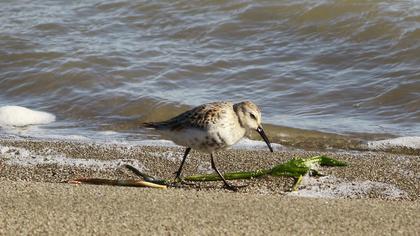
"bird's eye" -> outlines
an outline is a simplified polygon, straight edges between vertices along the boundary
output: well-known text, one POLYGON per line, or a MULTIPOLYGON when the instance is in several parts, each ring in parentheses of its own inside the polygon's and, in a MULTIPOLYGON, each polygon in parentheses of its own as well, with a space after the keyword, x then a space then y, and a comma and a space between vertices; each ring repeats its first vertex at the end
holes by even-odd
POLYGON ((257 120, 256 116, 254 114, 250 113, 249 113, 251 118, 255 120, 257 120))

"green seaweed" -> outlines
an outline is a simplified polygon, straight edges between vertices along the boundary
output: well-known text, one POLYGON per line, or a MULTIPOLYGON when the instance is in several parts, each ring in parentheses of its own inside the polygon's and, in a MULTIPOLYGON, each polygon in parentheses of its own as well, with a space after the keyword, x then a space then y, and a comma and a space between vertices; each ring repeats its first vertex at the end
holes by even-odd
MULTIPOLYGON (((260 170, 253 171, 233 172, 223 174, 223 175, 226 180, 247 179, 255 178, 266 175, 268 174, 269 170, 259 169, 260 170)), ((220 176, 216 174, 206 174, 204 175, 196 175, 185 177, 184 180, 191 181, 216 181, 221 180, 220 176)))
MULTIPOLYGON (((248 179, 261 177, 268 175, 277 177, 279 176, 292 177, 296 180, 291 190, 296 191, 302 180, 303 176, 309 173, 320 176, 321 175, 317 170, 313 168, 314 165, 327 166, 344 166, 348 165, 344 162, 333 159, 326 156, 316 156, 309 158, 305 159, 299 158, 289 160, 285 163, 279 164, 275 166, 270 169, 260 169, 253 171, 230 172, 223 174, 224 178, 228 180, 248 179)), ((203 175, 196 175, 185 177, 184 180, 191 181, 218 181, 222 179, 216 174, 205 174, 203 175)))
MULTIPOLYGON (((277 177, 282 176, 294 178, 295 182, 292 188, 293 191, 296 191, 301 182, 304 175, 309 174, 317 176, 322 176, 314 167, 314 165, 327 166, 346 166, 346 162, 339 161, 322 155, 320 156, 316 156, 304 159, 302 158, 295 158, 283 163, 277 165, 269 169, 260 169, 253 171, 227 172, 223 174, 224 178, 228 180, 250 179, 262 177, 267 175, 277 177)), ((174 184, 172 181, 153 177, 141 172, 129 165, 124 165, 129 169, 141 177, 146 181, 170 186, 174 184)), ((216 174, 205 174, 201 175, 186 176, 183 180, 190 181, 217 181, 221 180, 220 176, 216 174)))
MULTIPOLYGON (((312 171, 318 175, 320 174, 316 170, 312 168, 314 164, 318 164, 321 166, 345 166, 346 163, 323 156, 317 156, 305 159, 299 158, 290 160, 285 163, 279 164, 270 169, 260 169, 253 171, 230 172, 222 175, 228 180, 256 178, 267 175, 274 176, 299 177, 305 175, 311 171, 312 171)), ((217 181, 222 179, 216 174, 206 174, 202 175, 196 175, 185 177, 184 180, 191 181, 217 181)))

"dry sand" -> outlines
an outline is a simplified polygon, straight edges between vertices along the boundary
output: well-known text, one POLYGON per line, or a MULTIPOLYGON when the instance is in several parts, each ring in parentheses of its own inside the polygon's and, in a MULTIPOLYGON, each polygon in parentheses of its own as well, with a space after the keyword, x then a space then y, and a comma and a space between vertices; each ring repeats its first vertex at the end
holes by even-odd
MULTIPOLYGON (((266 178, 234 182, 238 184, 249 184, 238 192, 230 192, 221 188, 222 184, 218 182, 161 190, 110 186, 74 185, 63 183, 69 179, 83 177, 100 177, 116 179, 137 178, 119 165, 126 163, 133 164, 149 174, 170 179, 179 164, 183 150, 179 148, 95 144, 59 141, 13 140, 2 139, 0 143, 0 235, 33 234, 141 234, 202 235, 225 234, 240 235, 269 234, 323 234, 420 235, 419 211, 419 157, 377 152, 335 152, 323 153, 288 150, 271 153, 264 151, 233 150, 217 154, 217 164, 222 171, 250 170, 269 167, 295 157, 306 157, 323 154, 348 162, 349 167, 320 168, 328 176, 320 178, 307 178, 297 193, 289 193, 293 181, 289 178, 266 178)), ((184 175, 206 172, 210 171, 209 157, 193 151, 186 163, 184 175)))

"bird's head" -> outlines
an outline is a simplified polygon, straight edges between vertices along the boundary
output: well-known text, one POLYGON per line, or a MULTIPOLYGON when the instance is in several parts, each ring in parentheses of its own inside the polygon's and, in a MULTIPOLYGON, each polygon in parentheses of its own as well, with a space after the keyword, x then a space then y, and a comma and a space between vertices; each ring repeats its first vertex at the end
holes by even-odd
POLYGON ((241 102, 234 105, 234 109, 238 117, 239 122, 241 126, 247 130, 247 132, 250 130, 254 130, 258 132, 266 143, 271 152, 273 152, 273 150, 269 141, 262 127, 261 120, 261 111, 258 107, 257 105, 250 101, 243 101, 245 102, 241 102))

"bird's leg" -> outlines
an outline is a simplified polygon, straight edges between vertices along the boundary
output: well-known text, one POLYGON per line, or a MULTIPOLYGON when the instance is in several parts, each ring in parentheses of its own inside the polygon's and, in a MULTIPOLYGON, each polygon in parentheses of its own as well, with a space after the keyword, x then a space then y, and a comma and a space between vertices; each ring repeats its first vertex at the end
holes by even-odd
POLYGON ((178 170, 178 171, 175 172, 176 175, 175 180, 175 181, 180 180, 180 177, 184 163, 188 155, 191 150, 192 149, 188 147, 185 151, 181 164, 178 170))
POLYGON ((213 153, 210 154, 211 158, 211 165, 212 167, 217 173, 224 183, 226 188, 233 191, 237 191, 237 187, 232 185, 228 183, 221 173, 220 173, 215 164, 214 160, 213 153))

